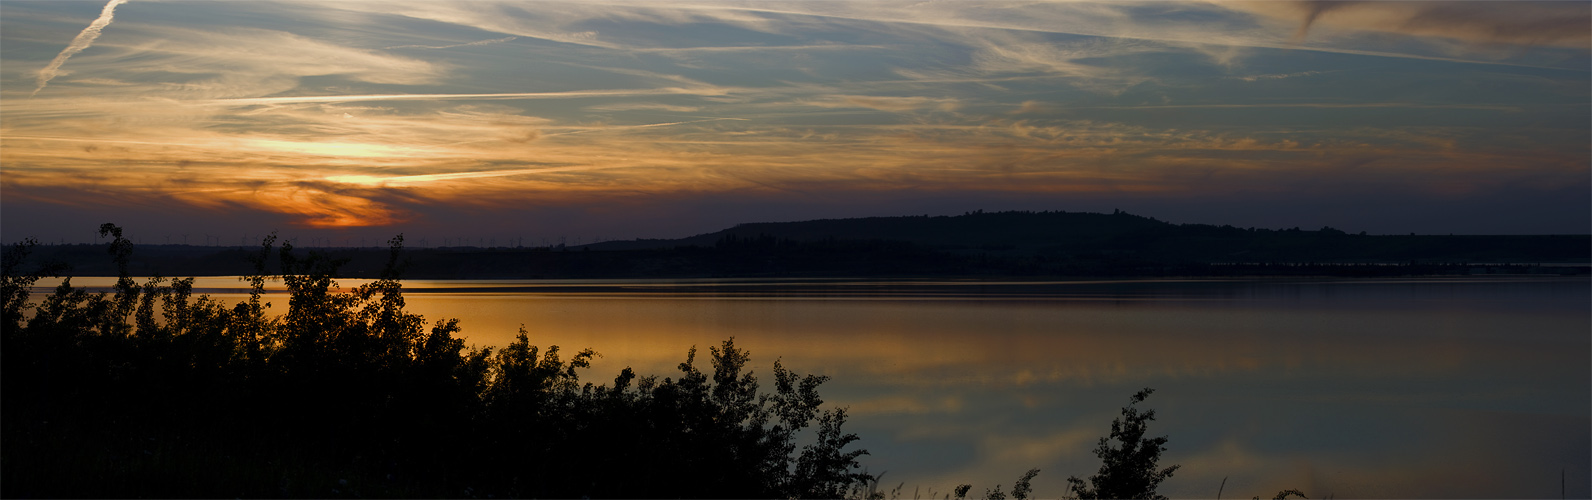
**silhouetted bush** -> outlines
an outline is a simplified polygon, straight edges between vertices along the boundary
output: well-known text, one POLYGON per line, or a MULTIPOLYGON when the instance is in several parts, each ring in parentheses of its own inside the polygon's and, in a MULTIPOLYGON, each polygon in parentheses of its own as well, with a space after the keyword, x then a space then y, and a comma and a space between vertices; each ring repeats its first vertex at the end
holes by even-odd
POLYGON ((845 449, 859 438, 843 431, 844 409, 823 409, 817 390, 827 377, 797 374, 774 362, 774 392, 765 394, 747 367, 751 356, 729 340, 711 349, 712 374, 699 371, 692 347, 676 378, 639 377, 626 367, 611 385, 581 384, 579 374, 597 354, 588 348, 564 361, 558 346, 534 347, 523 328, 515 342, 498 351, 464 346, 457 320, 427 321, 406 311, 402 290, 402 236, 392 239, 389 261, 379 279, 344 292, 333 279, 341 262, 313 252, 302 258, 286 243, 277 251, 282 270, 272 276, 264 269, 276 238, 266 238, 255 258, 249 299, 230 307, 192 292, 193 279, 152 278, 139 285, 129 275, 127 263, 134 247, 114 224, 101 227, 120 274, 110 293, 90 293, 65 281, 33 307, 27 289, 57 269, 21 270, 33 242, 16 244, 5 254, 0 282, 3 311, 3 479, 3 496, 233 496, 838 497, 857 494, 873 476, 857 471, 862 450, 845 449), (281 279, 289 293, 288 310, 279 317, 266 314, 265 283, 281 279), (798 433, 817 421, 814 441, 797 451, 798 433))
POLYGON ((1086 480, 1075 477, 1068 477, 1069 491, 1078 499, 1146 499, 1165 500, 1165 496, 1155 493, 1159 484, 1174 473, 1181 466, 1175 465, 1159 470, 1157 464, 1168 437, 1144 438, 1148 431, 1148 422, 1154 420, 1155 410, 1140 411, 1135 405, 1144 401, 1154 390, 1147 387, 1131 397, 1129 405, 1121 409, 1122 417, 1112 421, 1110 437, 1101 437, 1094 452, 1103 461, 1099 471, 1086 480), (1115 448, 1111 444, 1112 439, 1118 443, 1115 448))

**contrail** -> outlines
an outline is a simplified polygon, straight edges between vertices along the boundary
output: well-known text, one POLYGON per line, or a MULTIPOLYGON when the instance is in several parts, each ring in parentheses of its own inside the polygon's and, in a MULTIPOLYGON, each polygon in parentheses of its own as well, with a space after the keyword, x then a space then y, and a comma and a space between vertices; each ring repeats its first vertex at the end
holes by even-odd
POLYGON ((442 49, 472 46, 476 46, 500 43, 516 40, 519 37, 512 36, 508 37, 464 43, 437 46, 419 45, 403 45, 384 47, 384 50, 408 48, 442 49))
POLYGON ((631 125, 600 127, 557 133, 543 135, 543 137, 550 137, 592 132, 597 132, 621 129, 646 128, 667 126, 696 123, 726 120, 751 121, 751 120, 743 118, 721 117, 699 120, 674 122, 636 125, 631 125))
POLYGON ((87 48, 97 39, 103 28, 113 20, 114 9, 129 0, 110 0, 103 8, 100 16, 74 38, 69 45, 51 61, 49 65, 38 73, 37 87, 30 96, 35 95, 46 86, 48 82, 56 76, 59 69, 68 58, 87 48))
POLYGON ((218 105, 235 106, 304 103, 406 100, 443 100, 466 99, 484 100, 499 99, 540 99, 654 95, 724 95, 729 90, 721 89, 691 89, 673 87, 669 88, 616 90, 603 90, 548 92, 469 94, 386 94, 241 98, 214 99, 194 102, 203 105, 218 105))
POLYGON ((341 175, 324 177, 328 181, 351 184, 377 185, 381 184, 398 185, 460 179, 485 178, 557 172, 597 170, 619 168, 626 168, 625 166, 611 165, 606 166, 596 165, 574 165, 524 169, 414 175, 404 176, 382 177, 366 175, 341 175))

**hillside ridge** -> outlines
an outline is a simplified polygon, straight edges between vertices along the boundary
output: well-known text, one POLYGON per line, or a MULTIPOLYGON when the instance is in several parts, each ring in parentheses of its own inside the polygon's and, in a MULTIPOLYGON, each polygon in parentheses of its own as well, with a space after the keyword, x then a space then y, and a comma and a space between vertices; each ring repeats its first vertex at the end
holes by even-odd
MULTIPOLYGON (((953 216, 898 216, 745 223, 718 231, 681 238, 610 241, 577 246, 405 248, 408 278, 693 278, 807 276, 1066 276, 1474 274, 1499 266, 1507 273, 1583 274, 1592 260, 1592 235, 1369 235, 1325 227, 1316 230, 1243 228, 1228 225, 1176 224, 1130 213, 975 211, 953 216)), ((141 245, 132 256, 132 272, 170 276, 243 275, 253 271, 248 259, 258 248, 141 245)), ((116 274, 103 246, 85 245, 42 245, 35 249, 35 259, 67 263, 78 277, 116 274)), ((346 260, 342 272, 349 277, 374 276, 386 261, 385 247, 297 249, 346 260)))

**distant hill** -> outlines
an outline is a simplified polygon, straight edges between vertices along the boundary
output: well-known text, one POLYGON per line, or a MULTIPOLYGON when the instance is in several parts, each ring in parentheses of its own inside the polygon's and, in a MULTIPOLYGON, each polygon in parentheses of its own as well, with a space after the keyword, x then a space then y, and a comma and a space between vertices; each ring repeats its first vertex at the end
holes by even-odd
POLYGON ((955 216, 919 216, 830 219, 795 222, 741 224, 726 230, 673 240, 643 240, 606 242, 576 247, 607 251, 712 246, 728 241, 744 241, 769 238, 799 242, 846 241, 891 241, 911 243, 935 251, 1015 256, 1119 255, 1164 262, 1283 262, 1390 263, 1414 261, 1492 263, 1586 263, 1592 255, 1592 238, 1587 235, 1509 235, 1493 236, 1379 235, 1351 234, 1327 226, 1317 230, 1243 228, 1202 224, 1173 224, 1120 211, 1112 214, 1077 212, 976 212, 955 216))
POLYGON ((917 216, 834 219, 776 223, 745 223, 725 230, 674 240, 615 241, 586 245, 596 250, 609 250, 687 246, 711 246, 724 238, 751 239, 768 236, 780 239, 807 242, 828 240, 877 241, 902 241, 940 249, 997 248, 1007 249, 1018 248, 1033 251, 1060 245, 1098 245, 1123 236, 1152 233, 1171 225, 1154 219, 1120 213, 1116 214, 1053 212, 1009 212, 987 213, 979 211, 957 216, 917 216))
MULTIPOLYGON (((955 216, 882 217, 743 224, 720 231, 677 239, 613 241, 573 247, 497 248, 458 247, 405 249, 410 263, 404 276, 412 278, 582 278, 840 276, 1083 276, 1379 275, 1450 274, 1485 272, 1583 274, 1592 268, 1592 235, 1356 235, 1328 227, 1313 230, 1244 228, 1199 224, 1174 224, 1128 213, 1010 212, 976 212, 955 216)), ((248 258, 257 248, 149 245, 136 248, 131 265, 132 274, 173 276, 240 275, 253 272, 248 258)), ((115 270, 103 245, 49 245, 35 248, 35 261, 58 261, 72 265, 72 276, 114 276, 115 270)), ((319 251, 330 258, 347 260, 341 269, 345 277, 377 276, 388 254, 385 249, 335 248, 319 251)))

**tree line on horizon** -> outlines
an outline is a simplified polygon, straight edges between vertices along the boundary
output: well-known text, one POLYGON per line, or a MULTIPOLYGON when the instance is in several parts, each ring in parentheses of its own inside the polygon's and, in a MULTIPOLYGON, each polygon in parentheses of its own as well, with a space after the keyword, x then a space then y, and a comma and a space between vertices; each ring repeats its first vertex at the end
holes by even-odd
MULTIPOLYGON (((838 276, 867 277, 940 276, 1271 276, 1280 275, 1391 276, 1487 273, 1588 274, 1592 235, 1417 236, 1353 234, 1326 226, 1318 230, 1244 228, 1198 224, 1173 224, 1119 211, 1112 214, 1053 212, 977 212, 954 216, 885 217, 743 224, 720 231, 681 239, 617 241, 582 246, 418 248, 409 250, 408 277, 443 279, 494 278, 688 278, 838 276), (1538 263, 1580 263, 1584 265, 1544 267, 1538 263)), ((251 247, 201 247, 154 245, 131 264, 138 274, 241 275, 251 272, 247 258, 255 252, 251 247)), ((112 276, 117 270, 101 258, 97 245, 41 246, 42 253, 96 275, 112 276)), ((351 276, 378 278, 385 264, 384 250, 335 247, 320 250, 327 255, 348 260, 340 271, 351 276)))
MULTIPOLYGON (((61 273, 58 265, 24 269, 31 242, 15 243, 0 264, 0 396, 0 437, 0 495, 7 497, 591 497, 886 498, 878 477, 862 469, 859 436, 844 431, 845 408, 824 408, 818 389, 829 377, 799 374, 773 363, 773 391, 765 391, 748 368, 751 356, 731 339, 709 349, 710 371, 700 366, 693 346, 673 377, 639 375, 627 367, 608 384, 581 383, 580 373, 598 353, 587 348, 565 358, 559 346, 533 346, 523 326, 516 340, 500 349, 465 347, 456 318, 431 322, 406 311, 401 285, 403 236, 391 239, 387 264, 379 279, 345 291, 334 280, 341 261, 313 252, 303 257, 268 237, 250 259, 257 272, 241 278, 251 286, 249 299, 230 305, 193 293, 193 278, 133 280, 128 270, 134 247, 113 224, 100 227, 120 276, 108 294, 73 287, 69 277, 35 304, 29 290, 42 278, 61 273), (287 311, 275 316, 262 298, 268 280, 281 280, 289 292, 287 311), (282 268, 268 274, 266 260, 274 252, 282 268)), ((1179 468, 1157 466, 1167 438, 1146 436, 1155 411, 1136 408, 1152 391, 1136 393, 1094 451, 1103 464, 1094 476, 1067 479, 1071 498, 1164 498, 1155 489, 1179 468)), ((1010 498, 1031 499, 1034 468, 1011 485, 1010 498)), ((998 485, 985 491, 985 500, 1008 498, 998 485)), ((966 498, 972 485, 961 485, 945 497, 966 498)))

